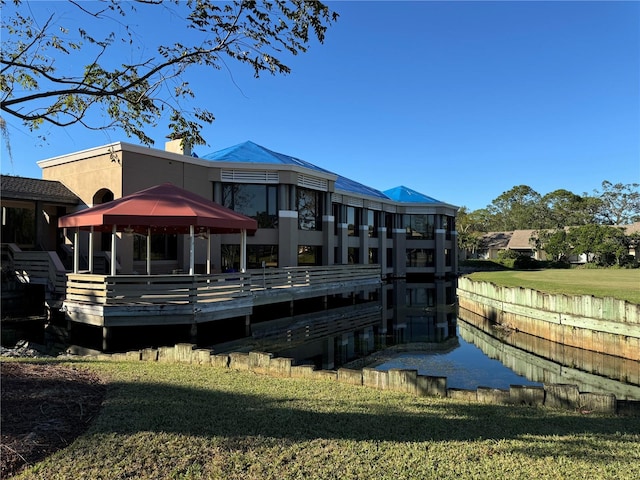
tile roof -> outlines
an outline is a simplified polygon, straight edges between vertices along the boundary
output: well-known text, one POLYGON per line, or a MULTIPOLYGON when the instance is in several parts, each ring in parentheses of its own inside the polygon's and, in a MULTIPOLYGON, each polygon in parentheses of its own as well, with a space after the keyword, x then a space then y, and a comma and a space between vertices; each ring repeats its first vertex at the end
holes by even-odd
POLYGON ((54 181, 12 176, 0 175, 0 195, 4 198, 27 200, 39 200, 53 203, 70 204, 74 205, 80 203, 79 198, 59 181, 54 181))
POLYGON ((483 235, 480 241, 481 248, 488 249, 502 249, 506 248, 514 232, 489 232, 483 235))
POLYGON ((530 239, 536 230, 514 230, 507 246, 507 248, 512 249, 532 249, 533 247, 531 243, 530 244, 530 239))

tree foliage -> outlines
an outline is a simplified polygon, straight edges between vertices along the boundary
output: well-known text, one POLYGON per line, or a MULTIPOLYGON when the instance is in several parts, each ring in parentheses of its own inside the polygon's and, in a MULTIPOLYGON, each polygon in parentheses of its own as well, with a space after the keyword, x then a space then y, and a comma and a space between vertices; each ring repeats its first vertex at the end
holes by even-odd
POLYGON ((540 194, 527 185, 518 185, 494 199, 488 210, 495 218, 496 224, 503 228, 500 230, 514 230, 523 229, 540 228, 538 211, 541 207, 541 198, 540 194))
POLYGON ((611 225, 620 225, 632 223, 640 220, 640 198, 639 183, 624 184, 620 183, 614 184, 606 180, 602 182, 602 191, 594 190, 601 204, 598 213, 598 217, 601 223, 611 225))
POLYGON ((68 1, 76 10, 71 18, 54 11, 41 18, 35 17, 36 6, 22 0, 2 1, 2 50, 0 64, 1 109, 6 114, 19 119, 33 131, 46 123, 62 127, 78 123, 93 130, 120 127, 128 136, 137 137, 143 144, 150 145, 154 142, 144 131, 155 124, 164 114, 168 115, 173 136, 193 145, 204 144, 200 129, 214 120, 213 114, 205 108, 184 109, 183 104, 196 96, 185 77, 187 71, 199 65, 216 71, 226 66, 226 60, 232 60, 250 66, 256 78, 264 73, 285 74, 290 72, 283 55, 305 53, 314 38, 322 44, 327 29, 339 16, 321 2, 298 0, 245 1, 219 2, 211 0, 153 0, 82 2, 68 1), (134 28, 130 26, 135 18, 138 22, 150 21, 162 7, 172 15, 172 29, 182 40, 156 45, 154 52, 143 49, 134 28), (131 55, 115 54, 124 44, 131 47, 131 55), (98 122, 88 113, 96 109, 104 113, 98 122), (74 17, 80 20, 79 27, 72 28, 68 25, 74 17), (79 63, 75 60, 81 52, 88 62, 79 63))

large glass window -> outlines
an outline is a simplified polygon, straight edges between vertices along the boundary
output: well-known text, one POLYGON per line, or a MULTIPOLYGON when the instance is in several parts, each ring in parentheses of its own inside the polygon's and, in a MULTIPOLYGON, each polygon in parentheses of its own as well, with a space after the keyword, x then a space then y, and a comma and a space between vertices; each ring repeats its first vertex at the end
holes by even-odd
POLYGON ((392 238, 393 234, 393 229, 395 228, 394 219, 394 214, 390 213, 385 213, 385 224, 387 236, 387 238, 392 238))
POLYGON ((434 249, 408 249, 406 256, 406 267, 430 267, 434 266, 434 249))
POLYGON ((298 266, 317 266, 322 265, 322 246, 310 246, 300 245, 298 248, 298 266))
POLYGON ((349 206, 347 208, 347 212, 348 236, 353 236, 358 237, 360 229, 361 221, 361 208, 349 206))
POLYGON ((443 227, 446 232, 446 239, 449 240, 451 239, 452 233, 455 229, 455 218, 451 216, 443 215, 443 221, 442 219, 443 227))
POLYGON ((237 212, 255 219, 258 223, 258 228, 277 228, 278 216, 277 189, 277 185, 246 184, 227 183, 223 185, 223 205, 237 212))
MULTIPOLYGON (((264 267, 271 268, 278 266, 278 245, 247 245, 247 269, 257 269, 262 268, 264 263, 264 267)), ((240 246, 236 244, 223 244, 221 247, 222 272, 235 272, 240 270, 240 246)))
POLYGON ((264 261, 264 266, 268 268, 274 268, 278 266, 278 245, 247 245, 247 268, 251 269, 262 268, 264 261))
POLYGON ((435 223, 435 215, 429 214, 412 215, 406 214, 403 217, 403 227, 406 231, 407 239, 434 239, 435 223))
MULTIPOLYGON (((177 234, 151 234, 151 260, 177 260, 177 234)), ((147 237, 142 235, 134 235, 134 261, 146 261, 147 257, 147 237)))
POLYGON ((35 246, 35 210, 27 208, 11 207, 2 207, 2 229, 1 231, 3 243, 14 243, 24 248, 30 248, 35 246))
POLYGON ((334 218, 334 234, 338 236, 338 226, 341 222, 342 224, 341 211, 341 205, 339 204, 334 203, 332 206, 332 210, 334 218))
POLYGON ((360 249, 356 247, 348 247, 348 263, 351 264, 359 264, 360 262, 360 249))
POLYGON ((297 188, 297 204, 299 229, 304 230, 322 230, 323 200, 323 196, 322 192, 301 188, 297 188))
POLYGON ((374 238, 378 237, 379 222, 380 216, 380 212, 375 211, 371 210, 368 210, 367 215, 368 235, 370 238, 374 238))
POLYGON ((368 263, 371 264, 377 264, 379 263, 378 252, 378 248, 369 248, 368 251, 368 263))

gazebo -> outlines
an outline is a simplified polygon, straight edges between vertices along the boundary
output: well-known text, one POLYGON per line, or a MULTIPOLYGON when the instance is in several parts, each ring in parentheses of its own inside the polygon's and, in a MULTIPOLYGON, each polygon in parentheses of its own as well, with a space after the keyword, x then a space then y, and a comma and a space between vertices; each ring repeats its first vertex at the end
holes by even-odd
POLYGON ((169 183, 165 183, 59 218, 58 226, 64 228, 75 228, 73 270, 74 274, 79 272, 79 230, 89 231, 89 271, 93 272, 93 232, 112 233, 111 250, 111 275, 116 275, 116 236, 118 232, 142 234, 147 236, 147 275, 151 275, 151 234, 189 234, 190 255, 189 274, 194 275, 194 240, 197 235, 204 235, 207 239, 207 274, 211 273, 211 249, 210 234, 240 233, 240 268, 243 273, 246 269, 246 241, 247 233, 254 233, 257 229, 257 221, 251 218, 237 213, 230 209, 169 183))

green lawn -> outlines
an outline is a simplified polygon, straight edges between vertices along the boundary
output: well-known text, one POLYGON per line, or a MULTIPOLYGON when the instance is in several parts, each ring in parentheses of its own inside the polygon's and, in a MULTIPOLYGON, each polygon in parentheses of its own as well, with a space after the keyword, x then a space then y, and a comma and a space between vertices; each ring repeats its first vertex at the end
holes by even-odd
POLYGON ((629 301, 640 305, 640 269, 548 269, 536 271, 519 271, 513 270, 482 272, 476 272, 467 276, 473 280, 490 282, 502 286, 530 288, 549 293, 584 294, 600 297, 612 297, 629 301))
POLYGON ((149 363, 85 361, 75 365, 93 369, 108 378, 110 388, 102 411, 85 434, 63 450, 31 468, 17 478, 40 479, 355 479, 640 479, 640 418, 628 418, 528 407, 487 405, 412 396, 325 381, 271 378, 249 373, 201 366, 149 363))

